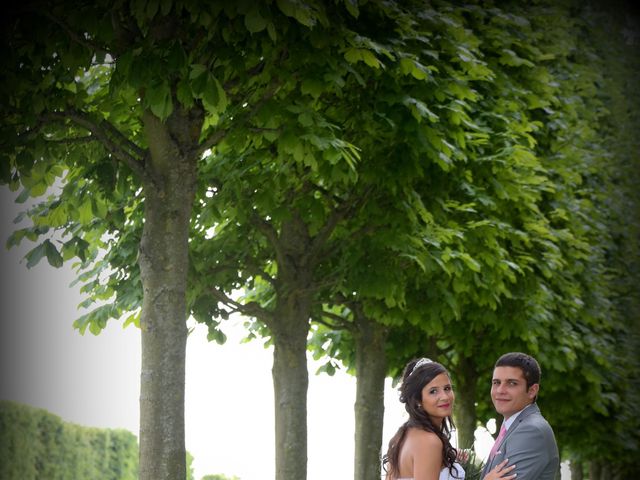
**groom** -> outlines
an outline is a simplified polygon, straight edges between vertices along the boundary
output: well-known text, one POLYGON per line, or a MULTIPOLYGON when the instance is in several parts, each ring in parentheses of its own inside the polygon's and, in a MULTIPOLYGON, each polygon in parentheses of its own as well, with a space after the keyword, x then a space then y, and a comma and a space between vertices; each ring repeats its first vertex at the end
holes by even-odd
POLYGON ((559 470, 559 453, 552 429, 541 413, 536 403, 541 373, 538 362, 532 357, 524 353, 512 352, 501 356, 497 361, 494 368, 491 391, 491 397, 496 411, 504 417, 500 433, 486 463, 482 476, 486 476, 490 470, 504 459, 508 459, 508 465, 516 465, 517 480, 554 480, 559 470))

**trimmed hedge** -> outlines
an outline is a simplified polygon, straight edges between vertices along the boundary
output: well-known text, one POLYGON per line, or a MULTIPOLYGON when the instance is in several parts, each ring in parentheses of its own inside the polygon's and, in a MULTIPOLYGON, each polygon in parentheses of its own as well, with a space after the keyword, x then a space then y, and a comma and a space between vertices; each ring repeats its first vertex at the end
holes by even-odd
POLYGON ((136 480, 138 475, 138 444, 136 436, 128 431, 87 427, 65 422, 59 417, 44 410, 13 402, 0 400, 0 478, 4 480, 66 480, 89 479, 112 480, 136 480))

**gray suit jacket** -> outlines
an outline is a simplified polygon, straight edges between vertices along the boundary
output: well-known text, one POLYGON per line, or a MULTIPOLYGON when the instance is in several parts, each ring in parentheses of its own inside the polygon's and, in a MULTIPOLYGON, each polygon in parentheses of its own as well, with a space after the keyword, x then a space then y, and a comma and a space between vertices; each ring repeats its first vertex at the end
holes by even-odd
POLYGON ((508 465, 516 465, 517 480, 555 480, 559 467, 559 454, 552 428, 542 415, 537 405, 534 403, 523 411, 509 428, 493 460, 488 459, 482 474, 483 477, 496 465, 508 457, 508 465))

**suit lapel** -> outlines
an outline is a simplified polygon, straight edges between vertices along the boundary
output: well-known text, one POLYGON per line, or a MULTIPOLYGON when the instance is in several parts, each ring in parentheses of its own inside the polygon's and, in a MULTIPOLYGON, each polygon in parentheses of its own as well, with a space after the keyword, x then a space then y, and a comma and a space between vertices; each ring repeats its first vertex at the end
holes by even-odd
POLYGON ((520 424, 531 415, 539 411, 538 405, 534 403, 524 409, 518 416, 513 423, 508 429, 506 434, 501 443, 499 449, 517 429, 520 424))
MULTIPOLYGON (((539 413, 539 409, 536 403, 533 403, 522 411, 515 420, 513 424, 509 427, 505 436, 498 447, 499 451, 510 436, 514 433, 521 422, 531 415, 535 413, 539 413)), ((494 458, 488 461, 483 472, 483 478, 496 465, 495 460, 500 457, 497 454, 494 458)))

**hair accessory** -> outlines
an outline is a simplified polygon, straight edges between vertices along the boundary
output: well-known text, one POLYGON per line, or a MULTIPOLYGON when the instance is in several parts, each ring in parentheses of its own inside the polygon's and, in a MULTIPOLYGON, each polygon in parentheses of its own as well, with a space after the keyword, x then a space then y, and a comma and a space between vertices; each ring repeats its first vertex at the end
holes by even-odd
POLYGON ((422 358, 418 360, 412 369, 409 375, 409 376, 413 374, 417 368, 418 368, 423 365, 434 362, 430 359, 426 358, 422 358))

